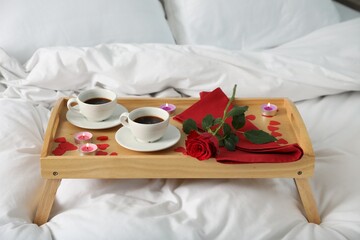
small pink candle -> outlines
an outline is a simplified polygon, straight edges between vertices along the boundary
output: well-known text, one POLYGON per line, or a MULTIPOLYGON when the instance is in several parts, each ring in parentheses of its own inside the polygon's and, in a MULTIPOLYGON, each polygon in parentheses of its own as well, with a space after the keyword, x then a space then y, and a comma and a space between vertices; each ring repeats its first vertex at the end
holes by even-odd
POLYGON ((79 132, 74 135, 74 140, 76 144, 83 144, 92 142, 93 135, 89 132, 79 132))
POLYGON ((175 111, 176 107, 174 104, 171 104, 167 103, 165 104, 160 106, 160 108, 166 111, 170 114, 175 111))
POLYGON ((278 110, 278 107, 276 105, 268 103, 269 104, 265 104, 261 105, 261 109, 262 113, 263 116, 270 117, 275 116, 278 110))
POLYGON ((80 154, 81 156, 88 155, 95 155, 96 152, 98 148, 96 144, 88 143, 84 144, 79 147, 80 154))

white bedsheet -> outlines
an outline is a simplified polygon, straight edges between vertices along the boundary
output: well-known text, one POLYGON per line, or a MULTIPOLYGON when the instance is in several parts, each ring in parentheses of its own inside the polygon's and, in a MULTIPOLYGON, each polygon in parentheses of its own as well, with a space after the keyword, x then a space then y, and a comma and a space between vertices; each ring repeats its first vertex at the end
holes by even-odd
POLYGON ((326 28, 278 48, 266 51, 249 53, 231 52, 209 47, 156 45, 102 45, 95 48, 58 48, 40 49, 25 66, 0 51, 0 124, 0 239, 244 239, 360 239, 360 160, 360 139, 356 136, 360 128, 360 18, 326 28), (114 89, 120 96, 197 96, 199 91, 213 89, 219 86, 229 93, 234 83, 238 84, 238 97, 271 96, 289 97, 295 101, 304 119, 313 144, 316 157, 315 175, 310 181, 322 220, 320 225, 311 224, 306 221, 296 189, 292 179, 188 180, 86 180, 63 180, 59 189, 49 222, 39 227, 31 223, 35 212, 41 189, 41 182, 39 156, 50 109, 58 97, 72 95, 83 89, 98 86, 114 89))
POLYGON ((37 103, 41 102, 48 106, 55 102, 58 97, 71 94, 75 90, 99 86, 115 90, 119 96, 130 95, 155 95, 169 89, 174 89, 165 95, 179 95, 197 96, 200 91, 211 90, 220 85, 226 93, 231 93, 233 85, 238 83, 238 97, 258 97, 271 96, 288 97, 296 101, 352 90, 360 90, 360 18, 350 21, 323 28, 304 37, 274 49, 256 52, 232 52, 210 47, 166 45, 132 45, 121 44, 103 45, 93 48, 49 48, 39 49, 27 63, 25 67, 18 66, 15 61, 10 61, 4 52, 0 54, 5 60, 0 60, 1 65, 0 72, 6 79, 0 82, 8 87, 2 95, 6 97, 20 97, 37 103))

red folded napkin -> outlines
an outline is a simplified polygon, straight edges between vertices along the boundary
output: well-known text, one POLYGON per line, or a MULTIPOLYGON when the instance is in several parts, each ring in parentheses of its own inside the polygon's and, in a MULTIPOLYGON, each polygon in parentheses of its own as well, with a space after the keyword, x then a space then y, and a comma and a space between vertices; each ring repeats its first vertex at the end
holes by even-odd
MULTIPOLYGON (((298 160, 302 157, 303 151, 297 143, 285 145, 280 145, 275 142, 264 144, 255 144, 250 142, 240 133, 238 133, 239 141, 236 146, 236 151, 229 151, 225 148, 221 147, 219 152, 216 157, 216 161, 223 163, 273 163, 290 162, 298 160)), ((204 92, 200 93, 200 100, 195 103, 187 109, 173 118, 176 120, 182 122, 191 117, 197 124, 200 129, 202 120, 207 114, 212 114, 216 118, 223 116, 223 112, 229 100, 220 88, 218 88, 211 92, 204 92)), ((247 119, 245 125, 240 131, 258 130, 258 128, 247 119)), ((231 119, 228 120, 230 124, 231 119)))

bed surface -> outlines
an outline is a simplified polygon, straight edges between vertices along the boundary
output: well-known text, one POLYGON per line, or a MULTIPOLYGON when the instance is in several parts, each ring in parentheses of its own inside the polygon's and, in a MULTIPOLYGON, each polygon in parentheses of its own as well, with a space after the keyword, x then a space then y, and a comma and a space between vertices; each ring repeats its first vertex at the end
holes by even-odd
MULTIPOLYGON (((357 136, 360 126, 360 20, 357 12, 328 0, 316 1, 316 9, 329 9, 321 14, 327 22, 313 18, 311 27, 306 26, 292 39, 284 40, 281 28, 277 36, 254 43, 253 48, 230 45, 229 39, 252 39, 239 34, 224 38, 235 27, 251 30, 246 24, 233 21, 222 22, 222 15, 214 16, 215 24, 208 24, 203 36, 193 29, 206 26, 207 12, 200 12, 193 18, 183 19, 184 8, 191 12, 204 6, 205 1, 199 1, 197 5, 178 0, 150 1, 107 1, 98 5, 97 1, 85 8, 83 3, 74 4, 71 14, 79 15, 78 24, 82 13, 111 6, 122 16, 114 16, 111 9, 107 14, 93 16, 99 21, 109 26, 109 32, 101 32, 97 40, 86 45, 68 35, 65 29, 73 25, 63 25, 63 32, 56 31, 66 40, 60 44, 52 42, 45 30, 40 37, 43 45, 29 35, 13 35, 15 27, 8 28, 0 21, 0 31, 9 35, 0 38, 0 188, 0 239, 195 239, 312 239, 317 240, 360 239, 360 180, 359 169, 360 141, 357 136), (259 179, 63 179, 58 190, 49 221, 41 226, 35 225, 33 221, 44 181, 40 173, 40 154, 51 111, 59 98, 75 96, 85 89, 97 87, 111 89, 120 97, 133 98, 176 98, 199 97, 199 93, 220 87, 229 97, 235 83, 238 89, 236 98, 272 97, 288 98, 294 101, 305 123, 315 154, 315 170, 310 182, 321 219, 321 225, 310 223, 305 218, 303 208, 293 180, 285 178, 259 179), (126 17, 130 24, 112 24, 130 12, 140 18, 126 17), (208 38, 218 32, 217 23, 227 24, 223 36, 208 38), (14 51, 15 44, 21 44, 26 51, 14 51), (220 40, 207 45, 202 40, 220 40), (174 28, 185 27, 175 33, 174 28), (121 38, 125 32, 129 40, 121 38), (144 38, 143 31, 149 31, 144 38), (117 36, 111 35, 116 30, 117 36)), ((8 25, 22 23, 22 29, 34 29, 13 13, 40 14, 31 20, 41 19, 41 6, 48 9, 55 6, 35 1, 27 3, 17 0, 5 3, 0 10, 0 20, 5 16, 2 12, 7 10, 8 25)), ((269 7, 266 14, 280 14, 279 10, 295 7, 290 1, 278 1, 276 10, 269 7)), ((242 4, 250 9, 256 6, 253 1, 230 1, 222 10, 242 4)), ((206 3, 213 12, 218 7, 219 1, 213 0, 206 3)), ((293 25, 305 16, 302 11, 294 20, 293 25)), ((315 1, 304 1, 305 11, 315 1)), ((66 0, 59 8, 66 13, 66 0)), ((62 19, 60 15, 51 20, 62 19)), ((90 36, 91 26, 87 26, 90 36)))

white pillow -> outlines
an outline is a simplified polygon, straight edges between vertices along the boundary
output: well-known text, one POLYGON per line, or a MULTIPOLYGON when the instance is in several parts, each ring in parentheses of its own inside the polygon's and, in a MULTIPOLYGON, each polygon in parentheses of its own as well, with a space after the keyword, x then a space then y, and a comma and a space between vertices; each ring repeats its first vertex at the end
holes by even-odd
POLYGON ((0 14, 0 48, 2 48, 10 55, 23 62, 29 58, 35 50, 41 47, 60 46, 69 46, 84 47, 93 46, 102 43, 165 43, 174 44, 174 40, 172 34, 166 21, 165 16, 161 3, 157 0, 58 0, 60 1, 51 0, 45 1, 41 0, 13 0, 9 1, 1 1, 0 14))
POLYGON ((191 44, 210 45, 235 50, 245 49, 246 50, 270 48, 300 37, 322 27, 339 22, 339 16, 331 0, 225 0, 164 0, 166 15, 177 44, 191 44))

